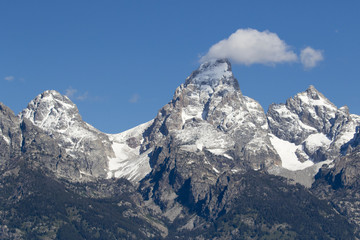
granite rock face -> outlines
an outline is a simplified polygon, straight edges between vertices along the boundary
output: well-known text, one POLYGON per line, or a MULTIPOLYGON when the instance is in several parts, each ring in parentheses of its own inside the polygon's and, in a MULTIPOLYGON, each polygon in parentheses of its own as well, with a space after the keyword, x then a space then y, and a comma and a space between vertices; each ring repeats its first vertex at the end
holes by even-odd
POLYGON ((339 157, 330 165, 324 165, 319 171, 316 176, 316 179, 311 189, 315 195, 321 199, 329 201, 336 209, 340 213, 347 218, 349 222, 355 224, 357 233, 360 233, 360 159, 360 149, 358 145, 349 153, 344 156, 339 157))
POLYGON ((360 119, 358 115, 350 114, 349 110, 346 106, 338 108, 333 104, 311 85, 306 91, 298 94, 292 98, 288 99, 285 104, 274 104, 270 106, 267 115, 270 129, 273 135, 285 142, 293 144, 296 157, 301 160, 315 163, 308 167, 300 170, 294 171, 285 170, 280 168, 272 169, 271 173, 289 178, 301 183, 310 188, 317 197, 330 201, 342 215, 346 216, 348 220, 356 225, 357 231, 360 229, 360 207, 359 194, 360 158, 359 139, 360 119))
POLYGON ((88 178, 104 178, 107 176, 108 162, 108 156, 115 156, 111 147, 111 143, 107 135, 101 132, 83 121, 75 104, 67 97, 53 90, 49 90, 39 95, 28 104, 27 108, 22 111, 19 115, 21 119, 30 121, 34 125, 42 130, 52 139, 57 142, 58 147, 78 166, 77 173, 74 179, 79 177, 88 178))
POLYGON ((281 165, 281 160, 272 145, 269 136, 269 130, 265 114, 261 106, 254 100, 242 95, 237 81, 232 74, 230 63, 226 60, 219 60, 203 64, 187 78, 184 84, 177 88, 171 102, 163 107, 159 112, 153 123, 146 132, 143 149, 155 148, 150 157, 152 172, 142 181, 140 188, 146 198, 155 202, 165 213, 172 220, 181 214, 181 202, 190 201, 193 207, 210 201, 208 193, 211 186, 215 184, 219 176, 225 172, 233 173, 246 171, 251 169, 258 170, 266 170, 269 166, 281 165), (186 199, 182 198, 186 190, 186 199))
POLYGON ((343 154, 345 149, 353 139, 360 123, 360 117, 354 114, 350 114, 346 106, 338 108, 332 103, 322 94, 311 85, 306 91, 302 92, 287 100, 285 104, 272 104, 267 113, 267 117, 272 136, 272 141, 278 152, 284 152, 283 156, 288 156, 288 159, 293 159, 292 164, 296 161, 301 162, 296 165, 284 164, 285 157, 282 157, 284 169, 278 168, 274 168, 269 172, 279 175, 294 179, 296 181, 310 187, 319 168, 324 164, 328 164, 335 159, 343 154), (281 148, 280 144, 287 144, 289 147, 287 151, 281 148))
POLYGON ((69 179, 80 178, 77 163, 72 161, 74 160, 59 146, 57 139, 53 139, 45 132, 27 119, 21 119, 17 116, 8 108, 2 104, 0 106, 0 120, 1 138, 0 142, 1 146, 0 153, 0 165, 6 169, 19 159, 25 159, 35 168, 46 169, 60 177, 65 177, 69 179))
POLYGON ((11 110, 6 106, 0 102, 0 167, 9 159, 15 157, 19 155, 22 142, 21 135, 20 125, 20 121, 15 115, 12 110, 11 110))
POLYGON ((303 144, 306 152, 311 155, 314 152, 307 146, 306 141, 312 134, 324 134, 331 142, 328 148, 338 153, 340 150, 341 146, 348 142, 354 137, 356 126, 358 126, 360 122, 359 116, 350 113, 346 106, 338 108, 311 85, 306 91, 298 94, 292 98, 287 99, 286 104, 272 104, 269 108, 267 115, 269 126, 273 134, 282 139, 296 144, 297 145, 303 144))
POLYGON ((177 88, 172 101, 163 107, 148 130, 143 146, 143 150, 156 145, 162 145, 171 138, 184 151, 194 152, 206 150, 214 155, 222 155, 228 152, 228 158, 238 162, 242 161, 252 169, 264 169, 271 165, 280 164, 280 160, 270 142, 268 134, 269 130, 266 117, 262 108, 255 100, 242 95, 237 81, 232 74, 230 63, 226 60, 218 60, 203 64, 186 79, 185 83, 177 88), (253 153, 256 147, 257 154, 253 153))

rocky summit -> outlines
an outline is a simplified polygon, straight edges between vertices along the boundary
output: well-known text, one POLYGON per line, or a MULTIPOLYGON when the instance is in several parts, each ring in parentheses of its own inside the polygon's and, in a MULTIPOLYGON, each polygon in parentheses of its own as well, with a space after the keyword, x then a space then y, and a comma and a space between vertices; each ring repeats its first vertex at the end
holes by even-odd
POLYGON ((272 104, 266 113, 258 102, 246 96, 241 92, 239 83, 233 75, 230 62, 224 58, 203 63, 177 88, 171 101, 161 108, 153 120, 118 134, 105 134, 83 121, 75 104, 67 97, 54 90, 45 91, 30 102, 26 108, 16 116, 9 108, 0 103, 0 239, 358 239, 360 227, 359 162, 360 116, 350 113, 346 106, 339 108, 312 86, 288 99, 282 104, 272 104))

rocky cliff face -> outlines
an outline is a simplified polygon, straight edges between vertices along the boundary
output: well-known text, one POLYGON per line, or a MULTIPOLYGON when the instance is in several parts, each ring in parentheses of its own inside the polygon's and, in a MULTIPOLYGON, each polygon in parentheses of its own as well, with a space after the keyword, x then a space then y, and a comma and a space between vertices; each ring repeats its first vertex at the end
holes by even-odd
POLYGON ((59 145, 57 139, 54 139, 41 129, 36 126, 27 119, 21 119, 15 115, 11 110, 2 104, 0 106, 0 130, 1 128, 0 141, 1 146, 0 153, 0 166, 5 169, 13 165, 12 161, 16 162, 20 159, 28 159, 28 161, 32 167, 37 168, 46 169, 57 174, 58 177, 65 177, 69 179, 78 178, 80 177, 77 164, 59 145))
POLYGON ((360 125, 360 119, 358 115, 350 114, 346 106, 338 108, 311 85, 305 92, 300 93, 293 97, 288 99, 285 104, 272 104, 267 113, 267 118, 272 135, 271 139, 273 144, 277 151, 281 155, 283 163, 282 168, 274 168, 269 172, 294 179, 298 182, 310 187, 318 170, 323 164, 327 164, 341 155, 345 146, 353 139, 356 132, 356 128, 360 125), (288 147, 283 148, 284 144, 288 147))
POLYGON ((292 98, 287 99, 286 104, 274 104, 270 106, 267 115, 270 128, 273 134, 282 139, 294 143, 298 145, 302 144, 306 153, 312 158, 319 161, 313 153, 319 149, 311 149, 311 140, 310 136, 315 136, 312 134, 323 134, 330 141, 328 145, 323 147, 330 148, 336 152, 339 152, 341 146, 350 141, 354 136, 356 129, 360 122, 359 116, 350 114, 346 106, 339 108, 339 109, 311 85, 306 91, 298 94, 292 98))
POLYGON ((71 102, 68 98, 55 91, 46 91, 38 96, 28 104, 28 107, 19 114, 19 118, 28 120, 33 124, 43 130, 50 138, 54 139, 62 150, 77 164, 79 175, 84 178, 89 177, 97 177, 104 178, 107 176, 108 162, 108 156, 114 156, 109 138, 106 134, 102 133, 90 125, 82 121, 81 117, 75 104, 71 102))
POLYGON ((354 148, 352 152, 338 158, 330 165, 324 165, 317 174, 315 182, 312 187, 312 192, 321 199, 324 199, 330 201, 334 207, 352 223, 356 225, 356 231, 360 233, 360 183, 359 179, 360 175, 360 151, 359 147, 354 148))
POLYGON ((1 103, 0 104, 0 167, 5 164, 8 159, 18 156, 20 154, 20 150, 22 143, 20 125, 20 121, 10 109, 1 103))
POLYGON ((239 84, 232 74, 230 63, 226 60, 219 60, 203 64, 186 79, 185 83, 177 88, 172 101, 161 109, 147 133, 144 144, 144 149, 157 145, 162 145, 171 138, 182 151, 195 152, 201 152, 206 151, 215 156, 226 156, 234 162, 241 162, 251 168, 256 169, 264 169, 271 165, 280 165, 280 160, 270 142, 268 135, 269 130, 265 114, 261 106, 253 99, 243 96, 239 88, 239 84))
POLYGON ((83 121, 75 104, 67 97, 62 95, 56 91, 50 90, 39 95, 33 100, 28 105, 19 115, 20 119, 26 119, 49 135, 58 145, 77 167, 77 174, 69 177, 76 181, 82 181, 93 180, 99 178, 125 177, 135 183, 142 179, 150 170, 147 156, 148 152, 144 154, 140 154, 140 144, 143 140, 142 132, 150 125, 146 124, 120 134, 105 134, 83 121))
POLYGON ((280 159, 272 145, 269 136, 269 130, 265 114, 261 106, 253 99, 243 96, 239 88, 239 84, 232 74, 230 63, 226 60, 218 60, 203 64, 187 78, 184 84, 177 88, 171 102, 163 107, 159 112, 153 123, 147 131, 143 145, 143 150, 154 148, 149 161, 153 171, 141 182, 141 189, 146 198, 151 199, 164 210, 169 218, 173 219, 181 213, 181 201, 184 190, 189 191, 187 199, 194 207, 209 202, 208 196, 209 188, 216 183, 219 176, 225 172, 243 172, 249 169, 264 170, 270 166, 281 165, 280 159))

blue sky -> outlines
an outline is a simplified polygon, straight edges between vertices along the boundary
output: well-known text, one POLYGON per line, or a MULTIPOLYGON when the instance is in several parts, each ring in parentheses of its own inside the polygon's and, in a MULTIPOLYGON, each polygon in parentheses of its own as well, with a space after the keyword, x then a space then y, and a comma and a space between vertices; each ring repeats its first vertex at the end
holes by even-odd
POLYGON ((262 33, 273 33, 297 56, 298 60, 264 64, 255 62, 247 65, 232 60, 234 76, 238 79, 243 94, 253 98, 261 103, 265 111, 271 103, 279 103, 313 85, 337 106, 348 105, 351 113, 360 114, 360 60, 360 1, 213 1, 208 0, 186 1, 107 1, 32 1, 2 0, 0 7, 0 101, 18 113, 37 95, 46 90, 53 89, 68 95, 77 104, 83 119, 104 132, 117 133, 154 118, 161 107, 170 101, 177 86, 184 82, 186 77, 199 66, 200 58, 206 55, 211 47, 240 29, 252 29, 262 33), (300 63, 300 51, 309 46, 321 52, 323 60, 310 69, 300 63))

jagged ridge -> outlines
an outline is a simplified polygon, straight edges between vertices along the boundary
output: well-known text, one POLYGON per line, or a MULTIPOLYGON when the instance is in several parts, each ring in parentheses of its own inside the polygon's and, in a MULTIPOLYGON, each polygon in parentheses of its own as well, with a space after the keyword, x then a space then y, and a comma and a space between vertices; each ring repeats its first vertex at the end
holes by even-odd
MULTIPOLYGON (((195 213, 197 218, 188 220, 200 224, 203 218, 217 219, 223 210, 228 213, 234 205, 230 204, 228 209, 222 207, 234 200, 239 192, 225 196, 214 189, 225 179, 237 176, 243 176, 252 171, 258 171, 260 177, 269 173, 287 177, 310 187, 319 168, 325 163, 330 164, 321 169, 332 187, 339 173, 343 173, 341 188, 352 184, 357 175, 352 173, 356 170, 358 138, 356 132, 360 123, 360 117, 349 113, 346 107, 338 108, 312 86, 305 91, 287 100, 285 104, 273 104, 266 115, 258 102, 243 95, 231 71, 231 64, 226 60, 217 60, 203 64, 186 79, 185 83, 176 89, 173 99, 159 111, 154 120, 120 134, 105 134, 81 120, 77 107, 71 100, 55 91, 47 91, 35 98, 17 118, 6 106, 1 105, 1 133, 0 143, 3 147, 0 153, 2 166, 6 168, 7 161, 13 157, 33 159, 34 167, 38 164, 54 173, 59 178, 64 178, 73 182, 96 181, 100 179, 125 177, 135 184, 139 184, 139 189, 147 204, 156 213, 166 217, 167 221, 173 222, 195 213), (350 158, 341 158, 342 154, 350 158)), ((191 224, 186 223, 180 227, 188 228, 191 224)))

